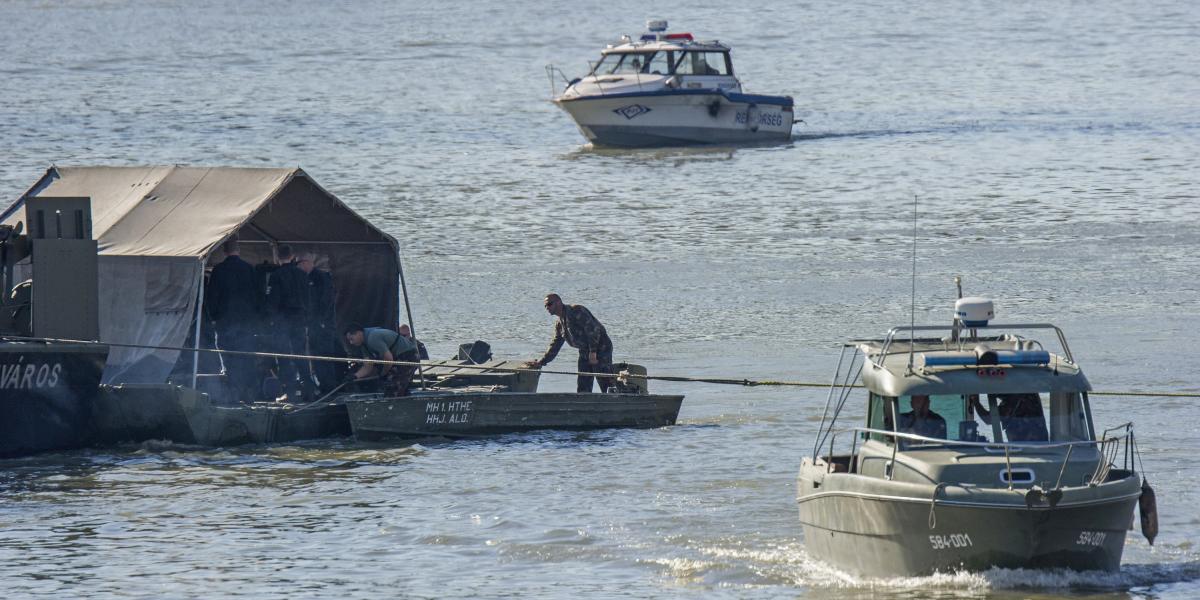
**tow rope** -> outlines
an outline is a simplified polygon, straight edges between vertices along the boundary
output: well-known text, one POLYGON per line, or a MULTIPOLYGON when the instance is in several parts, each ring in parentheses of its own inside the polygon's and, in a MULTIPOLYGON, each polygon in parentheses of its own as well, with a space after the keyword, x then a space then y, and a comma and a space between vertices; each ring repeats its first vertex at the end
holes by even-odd
MULTIPOLYGON (((532 373, 610 378, 614 377, 625 380, 636 379, 675 382, 726 385, 738 385, 746 387, 785 387, 828 388, 831 383, 776 380, 759 380, 744 378, 700 377, 639 374, 623 371, 616 373, 607 373, 529 368, 500 367, 470 364, 439 365, 435 363, 416 361, 388 361, 377 359, 321 356, 271 352, 245 351, 122 343, 70 339, 17 336, 1 336, 3 340, 77 344, 126 348, 185 352, 198 352, 222 355, 328 362, 399 366, 431 367, 444 366, 448 368, 507 373, 532 373)), ((1105 391, 1089 391, 1089 395, 1104 396, 1200 398, 1200 393, 1177 392, 1105 391)), ((861 384, 840 387, 863 388, 861 384)))

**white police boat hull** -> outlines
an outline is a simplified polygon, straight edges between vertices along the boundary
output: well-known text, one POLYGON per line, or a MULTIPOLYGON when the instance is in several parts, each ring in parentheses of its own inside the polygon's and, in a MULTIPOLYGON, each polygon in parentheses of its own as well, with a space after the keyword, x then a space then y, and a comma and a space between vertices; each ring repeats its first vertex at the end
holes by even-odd
POLYGON ((596 145, 636 147, 688 144, 761 143, 786 141, 790 138, 793 121, 792 98, 731 93, 718 90, 672 90, 659 92, 559 98, 555 102, 573 117, 584 137, 596 145))

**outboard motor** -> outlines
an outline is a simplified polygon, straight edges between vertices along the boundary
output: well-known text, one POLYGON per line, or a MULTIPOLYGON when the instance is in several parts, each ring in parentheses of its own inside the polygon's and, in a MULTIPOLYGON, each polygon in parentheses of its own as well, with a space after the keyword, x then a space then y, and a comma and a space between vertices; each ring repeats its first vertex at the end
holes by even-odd
POLYGON ((645 366, 625 362, 613 364, 614 370, 618 375, 614 382, 613 391, 617 393, 644 395, 649 394, 648 385, 648 380, 644 377, 647 373, 645 366))
POLYGON ((492 356, 489 343, 480 340, 470 343, 461 344, 456 358, 459 360, 465 360, 469 361, 473 364, 481 364, 491 360, 492 356))

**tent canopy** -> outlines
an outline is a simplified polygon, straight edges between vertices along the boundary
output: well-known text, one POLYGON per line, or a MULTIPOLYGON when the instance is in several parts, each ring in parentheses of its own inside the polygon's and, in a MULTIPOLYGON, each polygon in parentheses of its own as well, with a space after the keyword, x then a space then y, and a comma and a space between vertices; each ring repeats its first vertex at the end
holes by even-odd
MULTIPOLYGON (((396 327, 399 307, 398 275, 400 270, 397 241, 366 221, 298 168, 260 168, 149 166, 141 167, 52 167, 0 217, 0 223, 14 224, 25 219, 24 200, 29 197, 91 197, 92 231, 99 245, 101 342, 181 347, 194 323, 205 267, 224 260, 218 246, 235 235, 242 243, 242 257, 250 262, 272 261, 278 244, 290 244, 295 252, 317 253, 319 265, 332 271, 337 289, 337 314, 340 322, 354 321, 396 327)), ((114 348, 104 377, 107 383, 160 383, 166 380, 178 357, 177 352, 114 348)))

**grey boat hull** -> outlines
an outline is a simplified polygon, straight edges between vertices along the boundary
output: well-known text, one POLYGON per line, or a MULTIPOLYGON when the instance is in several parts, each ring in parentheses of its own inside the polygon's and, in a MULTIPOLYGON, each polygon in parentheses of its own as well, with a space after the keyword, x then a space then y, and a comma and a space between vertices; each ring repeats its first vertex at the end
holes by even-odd
POLYGON ((589 430, 615 428, 656 428, 675 424, 683 397, 674 395, 545 393, 486 392, 416 392, 413 396, 386 398, 382 397, 347 399, 346 405, 355 437, 364 440, 430 437, 466 438, 549 429, 566 430, 589 430))
POLYGON ((209 396, 190 389, 167 385, 124 385, 105 388, 98 403, 95 420, 98 439, 101 443, 140 442, 151 440, 161 440, 206 446, 233 446, 247 444, 287 443, 302 440, 349 436, 351 432, 346 407, 339 402, 327 402, 305 406, 296 406, 274 403, 257 403, 250 405, 226 405, 213 402, 209 396))
POLYGON ((1062 499, 1053 507, 1043 500, 1029 507, 1023 497, 1028 490, 974 490, 952 487, 942 488, 934 506, 935 485, 891 482, 852 475, 827 476, 817 488, 801 474, 799 512, 807 546, 813 556, 852 573, 874 577, 923 575, 961 570, 985 570, 989 568, 1053 568, 1118 571, 1126 537, 1140 492, 1140 478, 1133 474, 1095 486, 1064 488, 1062 499))

